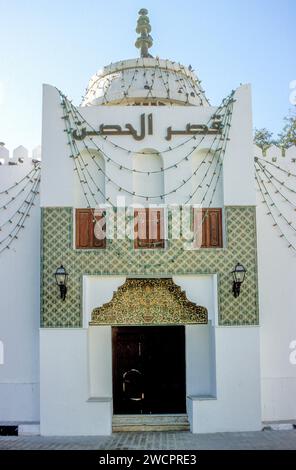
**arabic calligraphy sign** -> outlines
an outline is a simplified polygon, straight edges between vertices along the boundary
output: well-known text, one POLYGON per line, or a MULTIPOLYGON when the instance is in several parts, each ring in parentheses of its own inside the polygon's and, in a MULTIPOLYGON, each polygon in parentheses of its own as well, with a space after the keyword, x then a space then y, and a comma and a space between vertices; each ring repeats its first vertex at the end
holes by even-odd
MULTIPOLYGON (((107 125, 103 124, 100 125, 98 131, 94 130, 89 131, 83 126, 80 131, 74 130, 72 135, 75 140, 82 140, 89 136, 106 136, 110 135, 115 136, 132 136, 135 140, 140 141, 144 139, 146 135, 146 117, 144 113, 140 117, 140 128, 139 133, 129 122, 125 126, 123 130, 121 126, 114 124, 107 125)), ((178 135, 215 134, 221 134, 222 126, 221 115, 214 115, 212 118, 212 122, 210 127, 204 124, 194 124, 188 123, 184 129, 180 130, 174 130, 171 125, 167 128, 167 132, 165 138, 167 141, 171 140, 173 136, 178 135)), ((147 115, 147 135, 153 135, 153 117, 151 113, 147 115)))

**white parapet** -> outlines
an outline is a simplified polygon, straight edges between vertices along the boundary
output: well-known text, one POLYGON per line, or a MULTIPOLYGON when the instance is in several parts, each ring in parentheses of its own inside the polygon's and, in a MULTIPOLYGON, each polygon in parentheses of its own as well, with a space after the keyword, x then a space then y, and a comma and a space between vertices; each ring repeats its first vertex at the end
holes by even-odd
POLYGON ((28 155, 29 155, 27 148, 23 147, 25 146, 20 145, 13 150, 13 154, 12 161, 16 163, 23 163, 25 159, 28 159, 28 155))
POLYGON ((253 153, 254 157, 266 159, 275 163, 285 166, 291 163, 296 163, 296 146, 294 145, 290 146, 289 148, 285 148, 280 146, 272 145, 264 149, 255 144, 254 143, 253 149, 253 153))
POLYGON ((6 148, 4 143, 0 141, 0 165, 13 165, 11 166, 26 164, 31 163, 35 160, 41 161, 41 146, 39 145, 32 149, 30 156, 28 150, 25 146, 21 145, 17 146, 12 152, 12 157, 10 157, 10 151, 6 148))
POLYGON ((9 156, 9 151, 5 146, 4 142, 0 142, 0 165, 6 164, 8 162, 9 156))

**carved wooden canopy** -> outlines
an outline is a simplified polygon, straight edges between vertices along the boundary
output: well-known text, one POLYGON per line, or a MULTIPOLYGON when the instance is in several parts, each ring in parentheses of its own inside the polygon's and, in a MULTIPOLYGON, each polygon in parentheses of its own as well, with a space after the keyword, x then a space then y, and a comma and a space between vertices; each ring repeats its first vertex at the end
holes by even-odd
POLYGON ((185 292, 170 279, 127 279, 125 283, 115 292, 111 301, 93 310, 90 325, 98 325, 102 324, 119 325, 164 324, 207 324, 208 320, 207 309, 192 302, 187 299, 185 292))

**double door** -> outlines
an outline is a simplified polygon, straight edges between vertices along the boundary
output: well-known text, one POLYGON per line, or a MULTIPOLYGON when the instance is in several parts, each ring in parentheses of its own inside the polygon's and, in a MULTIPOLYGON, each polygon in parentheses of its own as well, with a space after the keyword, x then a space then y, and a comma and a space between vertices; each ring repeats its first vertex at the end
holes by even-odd
POLYGON ((157 326, 132 327, 113 327, 112 332, 113 362, 113 398, 114 414, 150 414, 185 413, 186 407, 185 396, 186 392, 185 369, 185 326, 157 326))

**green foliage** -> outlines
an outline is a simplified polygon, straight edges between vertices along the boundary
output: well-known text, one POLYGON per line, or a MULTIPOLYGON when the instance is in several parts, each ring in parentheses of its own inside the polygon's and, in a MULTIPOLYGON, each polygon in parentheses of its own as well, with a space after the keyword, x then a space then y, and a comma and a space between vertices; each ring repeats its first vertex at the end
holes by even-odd
POLYGON ((294 110, 290 115, 285 117, 284 120, 285 124, 281 133, 278 134, 278 138, 274 138, 272 133, 265 128, 255 129, 254 143, 264 150, 266 150, 269 146, 273 144, 286 148, 296 144, 296 111, 294 110))
POLYGON ((265 128, 260 128, 262 129, 255 129, 254 142, 256 145, 263 149, 263 150, 267 148, 275 142, 273 138, 273 134, 270 132, 265 128))
POLYGON ((292 115, 291 115, 284 118, 285 123, 286 123, 283 129, 282 133, 279 134, 279 145, 283 146, 283 147, 287 148, 293 145, 296 145, 296 114, 292 115))

